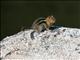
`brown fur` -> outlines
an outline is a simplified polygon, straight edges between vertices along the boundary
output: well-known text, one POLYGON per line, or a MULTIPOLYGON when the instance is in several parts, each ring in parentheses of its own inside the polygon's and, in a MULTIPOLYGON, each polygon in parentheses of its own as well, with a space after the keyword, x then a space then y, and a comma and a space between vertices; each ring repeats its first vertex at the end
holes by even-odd
POLYGON ((49 16, 47 17, 43 20, 37 21, 39 20, 35 20, 32 26, 33 26, 34 31, 39 32, 40 32, 45 28, 46 30, 50 30, 48 29, 55 23, 56 19, 52 16, 49 16), (44 22, 45 22, 45 23, 44 24, 44 22), (44 28, 43 27, 44 25, 44 28))

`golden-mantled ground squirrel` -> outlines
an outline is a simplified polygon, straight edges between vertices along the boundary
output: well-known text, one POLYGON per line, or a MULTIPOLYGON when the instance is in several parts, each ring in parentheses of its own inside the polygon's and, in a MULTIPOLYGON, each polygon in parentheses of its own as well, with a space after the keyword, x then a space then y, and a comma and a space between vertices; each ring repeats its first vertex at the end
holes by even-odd
MULTIPOLYGON (((34 32, 40 33, 42 30, 49 30, 49 28, 55 23, 56 20, 55 17, 52 16, 49 16, 45 18, 39 18, 37 19, 33 22, 32 27, 33 28, 34 32, 31 33, 32 35, 31 36, 33 35, 34 32)), ((32 37, 31 37, 32 38, 32 37)))

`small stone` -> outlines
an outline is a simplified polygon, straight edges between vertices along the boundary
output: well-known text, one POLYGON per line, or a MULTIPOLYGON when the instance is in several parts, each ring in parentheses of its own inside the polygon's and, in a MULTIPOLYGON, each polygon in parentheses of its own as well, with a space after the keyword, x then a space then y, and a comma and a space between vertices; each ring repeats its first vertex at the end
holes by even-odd
POLYGON ((77 44, 77 46, 80 46, 80 44, 77 44))
POLYGON ((80 49, 76 48, 75 47, 75 51, 80 49))

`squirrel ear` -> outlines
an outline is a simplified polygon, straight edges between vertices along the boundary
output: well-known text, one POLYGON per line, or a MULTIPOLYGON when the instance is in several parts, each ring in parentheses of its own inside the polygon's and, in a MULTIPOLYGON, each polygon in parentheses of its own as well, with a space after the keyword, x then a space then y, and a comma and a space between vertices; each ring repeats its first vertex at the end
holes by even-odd
POLYGON ((51 15, 49 16, 47 16, 51 18, 52 17, 53 18, 55 16, 51 15))
POLYGON ((53 18, 55 17, 51 16, 49 16, 53 18))

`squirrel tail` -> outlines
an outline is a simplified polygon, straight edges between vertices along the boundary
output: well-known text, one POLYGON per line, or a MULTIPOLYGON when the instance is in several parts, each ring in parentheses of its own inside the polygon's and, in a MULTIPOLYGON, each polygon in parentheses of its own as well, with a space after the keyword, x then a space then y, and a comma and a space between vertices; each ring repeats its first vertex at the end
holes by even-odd
POLYGON ((34 39, 34 35, 35 31, 33 31, 33 33, 32 31, 30 35, 32 40, 34 39))

